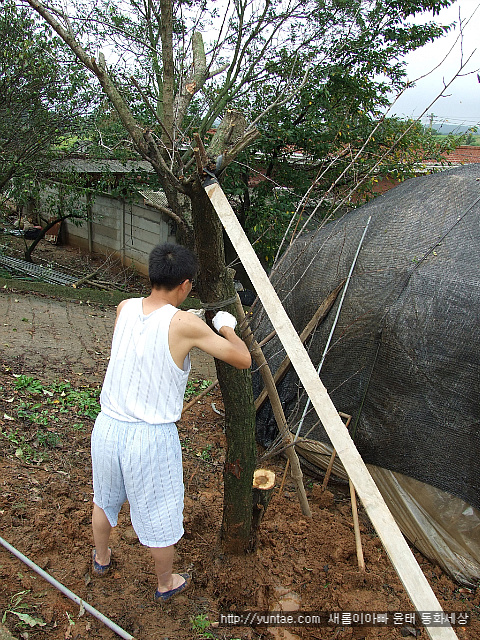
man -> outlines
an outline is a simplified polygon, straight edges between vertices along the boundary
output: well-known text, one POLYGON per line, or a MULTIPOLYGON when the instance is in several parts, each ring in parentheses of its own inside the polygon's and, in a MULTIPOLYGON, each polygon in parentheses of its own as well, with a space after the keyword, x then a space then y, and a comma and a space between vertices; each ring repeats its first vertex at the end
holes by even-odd
POLYGON ((251 366, 251 357, 245 344, 235 333, 236 320, 231 314, 219 311, 212 321, 217 334, 194 314, 182 311, 177 308, 188 296, 198 269, 196 257, 181 245, 163 244, 154 248, 149 257, 149 276, 152 288, 149 297, 128 299, 118 305, 111 355, 100 397, 101 411, 96 421, 91 440, 94 493, 92 523, 95 546, 93 553, 93 574, 105 575, 111 567, 111 550, 108 545, 111 528, 116 525, 120 507, 128 498, 132 524, 141 543, 150 548, 154 561, 158 583, 154 598, 158 602, 165 602, 185 589, 191 580, 189 574, 172 574, 174 544, 183 536, 183 476, 180 444, 175 423, 181 416, 184 394, 190 368, 189 351, 195 347, 242 370, 251 366))

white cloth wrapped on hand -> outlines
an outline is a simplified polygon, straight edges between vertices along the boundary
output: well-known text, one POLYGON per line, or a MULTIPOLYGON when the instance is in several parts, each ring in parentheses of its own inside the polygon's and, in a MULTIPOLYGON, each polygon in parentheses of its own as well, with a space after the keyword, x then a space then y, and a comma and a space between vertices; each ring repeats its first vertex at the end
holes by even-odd
POLYGON ((231 314, 225 311, 218 311, 216 315, 212 318, 212 324, 218 333, 223 326, 228 326, 235 330, 237 322, 235 317, 231 314))

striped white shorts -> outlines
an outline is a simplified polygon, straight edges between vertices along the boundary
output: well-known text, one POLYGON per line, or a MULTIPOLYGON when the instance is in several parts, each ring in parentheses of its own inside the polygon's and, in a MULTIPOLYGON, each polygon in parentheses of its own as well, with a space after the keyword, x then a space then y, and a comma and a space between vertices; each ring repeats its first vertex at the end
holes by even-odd
POLYGON ((96 420, 91 439, 94 498, 94 503, 104 511, 111 525, 116 526, 119 512, 123 503, 129 501, 131 522, 141 543, 148 547, 166 547, 175 543, 183 536, 183 505, 184 491, 181 447, 175 423, 154 425, 141 422, 129 423, 112 418, 101 412, 96 420))

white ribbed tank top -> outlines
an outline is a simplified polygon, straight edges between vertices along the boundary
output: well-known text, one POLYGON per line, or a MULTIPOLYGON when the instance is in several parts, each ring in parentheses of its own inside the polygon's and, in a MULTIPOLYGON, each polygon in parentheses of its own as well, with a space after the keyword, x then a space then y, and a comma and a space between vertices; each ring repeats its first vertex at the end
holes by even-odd
POLYGON ((144 316, 142 298, 132 298, 124 305, 118 317, 112 341, 111 355, 100 397, 101 408, 104 413, 121 421, 132 422, 142 421, 152 424, 172 423, 180 419, 186 385, 191 366, 189 356, 185 359, 183 371, 176 365, 171 355, 168 343, 168 333, 171 320, 179 309, 168 304, 144 316))

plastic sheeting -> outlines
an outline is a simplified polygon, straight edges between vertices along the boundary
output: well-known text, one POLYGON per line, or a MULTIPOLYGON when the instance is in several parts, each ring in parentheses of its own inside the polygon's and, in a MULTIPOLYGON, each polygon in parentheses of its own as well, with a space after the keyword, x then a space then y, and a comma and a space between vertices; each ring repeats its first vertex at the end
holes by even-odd
MULTIPOLYGON (((392 514, 404 535, 420 552, 443 568, 455 581, 474 588, 480 579, 480 511, 461 500, 428 484, 422 483, 397 472, 393 472, 373 465, 367 465, 370 472, 392 514)), ((298 441, 297 452, 312 465, 321 469, 326 469, 332 452, 332 446, 314 441, 298 441)), ((347 477, 340 460, 337 455, 331 472, 345 481, 347 477)))
MULTIPOLYGON (((298 334, 302 331, 322 301, 346 278, 368 219, 372 216, 321 372, 321 379, 337 409, 352 416, 352 437, 366 463, 395 471, 436 487, 480 508, 480 303, 480 167, 475 164, 408 181, 314 233, 303 236, 292 244, 271 280, 298 334)), ((278 387, 290 428, 295 432, 307 399, 294 371, 278 387)), ((321 360, 339 300, 306 345, 315 367, 321 360)), ((260 442, 267 446, 276 435, 276 423, 268 403, 258 415, 257 431, 260 442)), ((314 410, 308 410, 300 435, 329 443, 329 439, 314 410)), ((286 354, 276 337, 262 349, 274 373, 286 354)), ((258 342, 271 332, 271 324, 260 308, 255 313, 253 329, 258 342)))
MULTIPOLYGON (((291 245, 270 278, 296 330, 301 333, 323 300, 346 278, 370 215, 371 219, 320 376, 337 410, 352 416, 350 432, 364 461, 374 469, 377 483, 405 535, 417 548, 444 567, 455 579, 470 585, 479 577, 480 439, 480 204, 480 165, 471 165, 424 177, 412 179, 313 233, 305 235, 291 245)), ((302 419, 307 397, 294 371, 290 371, 278 387, 288 424, 294 434, 301 421, 300 436, 330 445, 329 439, 313 408, 302 419)), ((315 367, 321 360, 338 306, 339 299, 326 318, 316 329, 306 346, 315 367)), ((257 415, 257 440, 268 448, 278 435, 275 419, 268 400, 257 415)), ((262 348, 273 374, 286 355, 278 338, 273 338, 262 348)), ((255 310, 252 326, 259 342, 273 330, 271 325, 261 306, 255 310)), ((254 389, 257 393, 263 386, 258 374, 253 377, 254 389)))

